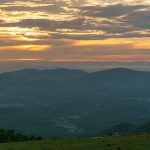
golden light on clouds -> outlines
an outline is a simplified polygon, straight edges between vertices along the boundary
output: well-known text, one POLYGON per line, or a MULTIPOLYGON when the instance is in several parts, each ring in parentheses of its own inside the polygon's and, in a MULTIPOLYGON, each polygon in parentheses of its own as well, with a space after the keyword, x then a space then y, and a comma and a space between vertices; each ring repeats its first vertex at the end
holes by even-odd
POLYGON ((119 39, 117 38, 113 38, 115 39, 111 39, 99 40, 83 40, 75 42, 75 44, 73 45, 78 46, 90 46, 94 45, 92 46, 101 45, 111 45, 114 46, 112 45, 123 44, 133 44, 136 42, 132 39, 126 39, 122 38, 124 39, 120 38, 119 39))
POLYGON ((150 50, 150 38, 142 38, 137 41, 136 40, 134 44, 135 48, 141 49, 145 49, 150 50))
POLYGON ((24 46, 19 46, 14 48, 23 50, 32 51, 34 52, 35 51, 43 51, 48 48, 50 47, 43 45, 22 45, 24 46))
POLYGON ((119 38, 115 38, 113 39, 97 40, 84 40, 76 41, 74 44, 74 46, 100 46, 109 45, 113 47, 113 45, 130 45, 130 46, 135 48, 138 49, 150 49, 150 38, 121 38, 117 39, 119 38))
POLYGON ((38 61, 42 60, 50 62, 52 61, 67 62, 76 61, 80 62, 87 61, 106 61, 110 62, 112 61, 121 62, 125 61, 129 62, 144 61, 150 61, 150 21, 149 23, 150 15, 150 0, 74 0, 48 0, 44 1, 40 0, 18 1, 12 0, 10 1, 0 1, 0 60, 19 61, 38 61))
POLYGON ((10 50, 11 49, 13 53, 13 50, 24 51, 34 51, 32 52, 36 51, 34 52, 39 51, 43 51, 48 48, 49 48, 49 46, 41 45, 21 45, 17 46, 13 46, 5 47, 0 47, 0 51, 5 49, 6 50, 10 50))
POLYGON ((16 58, 12 59, 6 59, 3 61, 41 61, 41 59, 31 58, 16 58))

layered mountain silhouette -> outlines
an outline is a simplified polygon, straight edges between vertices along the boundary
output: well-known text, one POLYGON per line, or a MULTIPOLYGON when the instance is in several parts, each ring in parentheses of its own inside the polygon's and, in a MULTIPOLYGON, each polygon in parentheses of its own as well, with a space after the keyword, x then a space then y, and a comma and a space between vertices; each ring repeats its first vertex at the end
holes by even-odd
POLYGON ((125 122, 128 124, 140 124, 149 121, 150 115, 150 72, 139 71, 122 68, 118 68, 96 72, 89 73, 84 71, 61 68, 62 69, 51 69, 45 70, 27 69, 4 73, 0 74, 0 127, 3 128, 14 129, 19 132, 25 132, 52 137, 69 136, 75 136, 94 135, 98 133, 101 133, 111 127, 121 122, 125 122))

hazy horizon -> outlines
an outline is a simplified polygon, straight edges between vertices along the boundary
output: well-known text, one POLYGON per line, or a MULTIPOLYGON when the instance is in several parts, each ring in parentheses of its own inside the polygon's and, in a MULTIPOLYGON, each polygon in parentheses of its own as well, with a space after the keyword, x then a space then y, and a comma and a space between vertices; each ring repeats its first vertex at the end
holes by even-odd
POLYGON ((150 71, 150 62, 55 62, 37 61, 29 61, 21 62, 15 61, 11 62, 7 61, 9 62, 0 62, 0 73, 5 72, 13 71, 17 70, 28 69, 51 69, 60 68, 77 69, 82 70, 90 72, 98 71, 107 69, 118 68, 127 68, 142 71, 150 71))

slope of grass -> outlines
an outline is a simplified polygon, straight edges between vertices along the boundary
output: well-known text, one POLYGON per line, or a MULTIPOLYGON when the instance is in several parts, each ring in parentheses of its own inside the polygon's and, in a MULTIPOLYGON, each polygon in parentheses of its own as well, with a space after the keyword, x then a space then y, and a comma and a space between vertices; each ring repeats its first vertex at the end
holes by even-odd
POLYGON ((134 136, 114 137, 96 138, 75 139, 71 140, 52 140, 34 141, 24 142, 10 143, 6 143, 0 144, 0 150, 149 150, 150 148, 150 135, 145 135, 141 136, 134 136))

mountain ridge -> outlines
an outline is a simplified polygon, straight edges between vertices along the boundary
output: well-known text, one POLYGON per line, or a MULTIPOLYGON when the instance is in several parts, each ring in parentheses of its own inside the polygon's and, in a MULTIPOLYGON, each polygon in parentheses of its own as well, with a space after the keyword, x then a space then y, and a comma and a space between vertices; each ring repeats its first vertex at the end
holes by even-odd
POLYGON ((121 68, 114 69, 90 73, 78 70, 61 69, 35 70, 29 69, 2 74, 0 74, 0 128, 12 128, 17 131, 31 133, 44 136, 53 137, 78 136, 81 135, 95 135, 120 122, 125 122, 131 124, 138 124, 149 121, 150 115, 150 73, 121 68))

